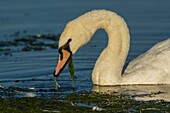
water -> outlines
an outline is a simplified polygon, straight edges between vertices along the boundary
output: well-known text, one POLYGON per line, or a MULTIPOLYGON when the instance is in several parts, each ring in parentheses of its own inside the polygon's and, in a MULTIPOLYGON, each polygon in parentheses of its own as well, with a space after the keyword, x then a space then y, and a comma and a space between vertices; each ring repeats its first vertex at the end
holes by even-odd
MULTIPOLYGON (((126 63, 138 56, 146 51, 155 44, 170 37, 170 33, 169 31, 170 27, 170 21, 169 23, 170 14, 169 7, 170 1, 166 0, 162 1, 157 0, 153 0, 147 1, 148 0, 138 1, 134 0, 124 1, 120 1, 110 0, 106 1, 98 0, 85 1, 75 0, 65 0, 61 1, 57 0, 52 0, 48 1, 44 0, 37 1, 31 0, 14 0, 12 1, 8 0, 0 1, 0 41, 11 41, 15 39, 23 36, 27 36, 41 34, 60 34, 64 27, 67 22, 88 11, 95 9, 108 9, 116 12, 122 16, 126 21, 129 27, 131 35, 131 46, 129 54, 126 63)), ((61 87, 58 92, 54 92, 54 83, 52 74, 57 62, 58 56, 57 49, 48 49, 40 51, 30 51, 26 52, 19 49, 17 49, 21 46, 17 47, 9 46, 13 49, 8 55, 2 53, 5 51, 0 51, 0 85, 6 90, 14 91, 15 92, 13 96, 18 97, 28 96, 30 92, 38 96, 46 96, 44 97, 52 96, 56 94, 67 94, 73 92, 71 85, 71 79, 67 68, 63 71, 59 78, 59 83, 61 87)), ((97 90, 92 84, 91 77, 91 73, 96 60, 98 56, 107 43, 107 35, 104 31, 100 30, 95 34, 90 42, 84 47, 79 50, 73 57, 75 66, 75 92, 97 90)), ((158 89, 152 92, 159 92, 159 88, 160 87, 165 87, 161 92, 165 95, 158 98, 149 98, 152 99, 159 99, 170 100, 170 97, 168 97, 169 91, 169 87, 167 84, 166 86, 154 86, 154 89, 158 89), (165 96, 167 98, 160 98, 165 96)), ((140 87, 133 89, 126 87, 123 88, 117 87, 121 93, 125 91, 130 95, 132 91, 143 92, 144 88, 140 87)), ((153 85, 152 87, 148 87, 148 90, 153 89, 153 85)), ((151 94, 145 90, 144 93, 151 94)), ((113 90, 116 88, 110 88, 113 90)), ((132 93, 136 95, 136 92, 132 93)), ((4 96, 6 95, 0 94, 4 96)))

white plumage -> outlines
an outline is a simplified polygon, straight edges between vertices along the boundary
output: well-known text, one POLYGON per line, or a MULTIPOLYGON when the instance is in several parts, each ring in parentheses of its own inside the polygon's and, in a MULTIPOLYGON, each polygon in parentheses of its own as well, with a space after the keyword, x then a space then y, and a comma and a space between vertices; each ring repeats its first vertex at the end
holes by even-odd
POLYGON ((170 38, 164 41, 159 43, 152 48, 148 51, 132 61, 129 64, 123 75, 121 75, 124 64, 129 50, 130 42, 130 36, 128 28, 124 20, 120 16, 113 12, 106 10, 94 10, 83 15, 69 22, 63 32, 60 38, 59 43, 59 48, 62 46, 71 38, 72 40, 70 43, 70 49, 73 54, 81 47, 87 43, 98 29, 103 29, 107 32, 108 36, 108 44, 106 48, 102 52, 96 62, 92 75, 93 84, 100 85, 116 85, 139 84, 170 84, 170 38))

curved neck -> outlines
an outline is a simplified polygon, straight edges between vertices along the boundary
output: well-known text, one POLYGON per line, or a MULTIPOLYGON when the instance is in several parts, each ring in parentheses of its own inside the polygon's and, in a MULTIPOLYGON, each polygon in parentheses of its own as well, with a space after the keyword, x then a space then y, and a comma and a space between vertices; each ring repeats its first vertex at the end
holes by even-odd
POLYGON ((96 10, 79 17, 80 18, 76 19, 83 29, 87 36, 86 37, 86 43, 90 40, 94 33, 99 29, 103 29, 107 32, 108 36, 108 44, 107 46, 100 55, 97 61, 96 62, 92 75, 92 79, 94 84, 103 85, 114 85, 121 82, 121 75, 122 69, 126 59, 128 53, 130 40, 130 36, 129 33, 128 28, 124 20, 119 16, 115 13, 111 12, 112 11, 100 10, 101 11, 96 10))

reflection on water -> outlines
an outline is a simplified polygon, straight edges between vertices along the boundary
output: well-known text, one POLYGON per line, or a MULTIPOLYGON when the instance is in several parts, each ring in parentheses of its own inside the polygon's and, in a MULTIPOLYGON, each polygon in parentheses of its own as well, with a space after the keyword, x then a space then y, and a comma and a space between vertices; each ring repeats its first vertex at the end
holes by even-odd
POLYGON ((151 100, 161 100, 170 101, 170 85, 129 85, 125 86, 112 86, 114 87, 109 86, 105 87, 106 86, 93 86, 93 91, 98 92, 104 92, 108 93, 117 92, 122 94, 126 94, 129 95, 137 100, 142 100, 146 101, 151 100))

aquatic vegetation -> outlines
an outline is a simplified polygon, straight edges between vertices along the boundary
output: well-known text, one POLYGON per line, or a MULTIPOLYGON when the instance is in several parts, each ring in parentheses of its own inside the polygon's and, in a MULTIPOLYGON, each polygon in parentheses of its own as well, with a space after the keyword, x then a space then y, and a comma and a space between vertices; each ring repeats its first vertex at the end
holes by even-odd
POLYGON ((69 62, 68 63, 68 67, 70 74, 70 75, 72 79, 72 87, 74 90, 74 66, 72 57, 71 55, 69 62))
POLYGON ((81 92, 77 93, 69 94, 65 96, 61 96, 45 98, 0 98, 0 111, 3 112, 11 112, 15 113, 26 112, 52 112, 73 113, 77 113, 84 112, 82 113, 97 112, 105 112, 109 113, 126 112, 131 112, 135 113, 142 112, 169 112, 170 110, 170 104, 169 102, 159 101, 136 101, 132 99, 128 96, 124 95, 114 92, 111 94, 102 93, 90 92, 81 92))
POLYGON ((18 33, 15 33, 14 36, 15 36, 14 40, 10 41, 0 41, 0 47, 1 47, 0 51, 4 51, 4 52, 2 53, 6 53, 5 51, 11 51, 11 52, 14 51, 33 51, 31 50, 37 51, 49 49, 54 49, 58 47, 57 41, 58 41, 60 34, 56 35, 52 34, 41 34, 29 36, 23 36, 19 37, 18 33))

